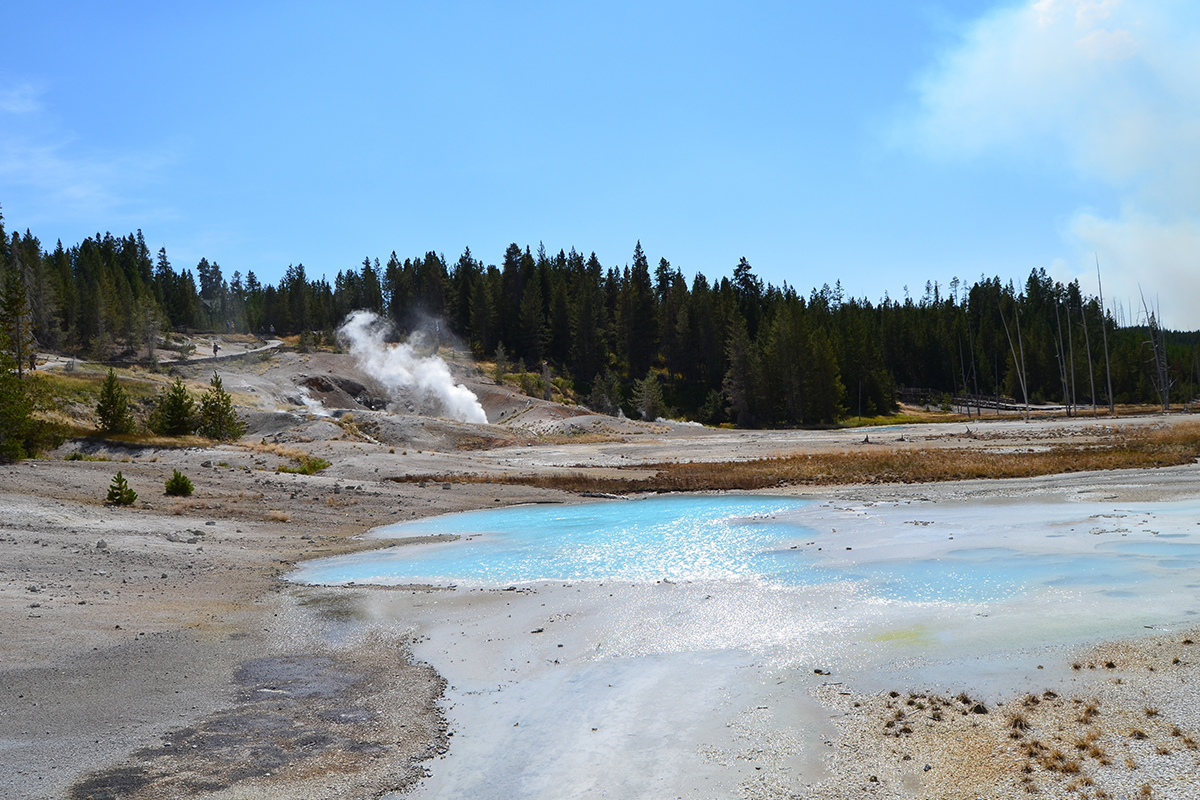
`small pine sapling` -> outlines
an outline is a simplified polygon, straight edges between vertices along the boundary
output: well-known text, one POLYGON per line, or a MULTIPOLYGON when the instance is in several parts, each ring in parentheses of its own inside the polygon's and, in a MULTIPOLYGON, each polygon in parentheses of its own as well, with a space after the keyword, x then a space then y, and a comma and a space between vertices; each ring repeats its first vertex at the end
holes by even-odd
POLYGON ((119 470, 109 488, 106 500, 106 504, 111 505, 131 505, 137 500, 137 493, 129 487, 127 482, 119 470))
POLYGON ((176 468, 171 477, 166 480, 165 485, 165 494, 169 496, 188 497, 194 492, 194 484, 176 468))

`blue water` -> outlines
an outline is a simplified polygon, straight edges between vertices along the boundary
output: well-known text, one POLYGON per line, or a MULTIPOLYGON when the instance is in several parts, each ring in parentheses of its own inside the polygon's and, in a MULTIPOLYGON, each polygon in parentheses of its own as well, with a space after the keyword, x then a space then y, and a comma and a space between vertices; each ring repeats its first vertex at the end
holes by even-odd
POLYGON ((541 581, 624 581, 637 582, 702 580, 749 581, 778 586, 806 586, 837 581, 857 582, 878 597, 917 601, 994 602, 1040 590, 1091 591, 1114 597, 1141 595, 1158 583, 1176 584, 1184 575, 1200 568, 1200 544, 1172 537, 1113 541, 1045 533, 1040 540, 1061 540, 1075 552, 1026 551, 1015 546, 968 546, 947 542, 917 558, 901 542, 913 529, 897 525, 880 531, 878 541, 886 545, 875 557, 845 554, 840 541, 801 526, 794 517, 809 502, 785 497, 727 496, 674 496, 578 505, 536 505, 463 513, 399 524, 378 530, 378 535, 399 538, 454 533, 461 538, 452 542, 410 545, 309 562, 292 575, 293 580, 312 583, 423 583, 492 586, 541 581))
POLYGON ((722 497, 681 496, 577 505, 533 505, 455 514, 380 528, 379 535, 400 537, 455 534, 463 538, 449 543, 401 547, 305 564, 298 579, 318 583, 427 581, 487 585, 553 580, 622 580, 633 581, 763 578, 784 579, 798 564, 775 559, 770 551, 798 530, 771 517, 799 509, 808 502, 794 499, 746 496, 722 497))

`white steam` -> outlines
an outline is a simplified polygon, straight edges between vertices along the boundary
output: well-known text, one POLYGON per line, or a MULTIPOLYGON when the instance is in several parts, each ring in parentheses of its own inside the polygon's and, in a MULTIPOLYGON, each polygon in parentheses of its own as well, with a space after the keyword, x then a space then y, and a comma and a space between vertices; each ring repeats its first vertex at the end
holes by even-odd
POLYGON ((330 413, 319 399, 312 397, 306 387, 300 387, 300 397, 301 403, 306 407, 306 412, 309 416, 330 417, 330 413))
POLYGON ((487 423, 487 418, 475 394, 461 384, 455 384, 446 362, 436 355, 423 357, 418 355, 412 345, 405 343, 392 345, 384 341, 389 325, 372 312, 361 310, 350 313, 338 330, 339 336, 346 344, 362 370, 380 382, 390 390, 409 389, 436 398, 447 416, 464 422, 487 423))

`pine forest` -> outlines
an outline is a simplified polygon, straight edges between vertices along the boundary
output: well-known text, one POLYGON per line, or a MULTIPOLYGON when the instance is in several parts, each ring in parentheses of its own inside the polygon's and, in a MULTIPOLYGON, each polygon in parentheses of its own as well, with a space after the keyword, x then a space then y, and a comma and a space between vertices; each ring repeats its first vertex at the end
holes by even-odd
POLYGON ((839 282, 804 292, 790 285, 764 284, 744 257, 726 277, 687 276, 663 258, 653 266, 637 243, 627 264, 602 264, 594 255, 509 245, 498 264, 486 264, 467 249, 455 261, 433 251, 413 257, 368 258, 332 278, 310 276, 302 263, 290 266, 276 285, 262 283, 253 272, 225 274, 219 264, 202 259, 192 268, 175 268, 164 248, 152 255, 140 231, 123 237, 98 234, 68 248, 59 242, 47 251, 32 232, 5 234, 0 216, 3 345, 19 370, 35 348, 53 349, 104 362, 152 358, 159 337, 170 330, 273 335, 303 334, 309 342, 334 344, 337 325, 351 310, 368 309, 393 321, 400 336, 420 330, 444 344, 466 345, 477 358, 511 364, 513 371, 546 373, 594 410, 761 427, 828 425, 850 416, 876 416, 894 411, 899 400, 956 404, 979 410, 1051 403, 1076 408, 1132 403, 1189 404, 1196 394, 1200 349, 1197 333, 1161 329, 1154 302, 1143 302, 1119 325, 1110 305, 1034 270, 1022 286, 983 277, 974 282, 927 283, 920 297, 870 299, 845 296, 839 282))

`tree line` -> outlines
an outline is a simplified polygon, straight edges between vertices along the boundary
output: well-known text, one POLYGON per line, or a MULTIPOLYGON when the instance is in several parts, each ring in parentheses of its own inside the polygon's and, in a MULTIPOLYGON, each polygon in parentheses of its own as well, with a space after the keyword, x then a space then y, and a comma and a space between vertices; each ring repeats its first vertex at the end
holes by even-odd
POLYGON ((352 310, 367 309, 392 320, 401 333, 422 330, 445 341, 463 341, 479 356, 511 365, 513 371, 552 375, 595 409, 757 427, 829 424, 848 416, 873 416, 895 410, 899 396, 971 398, 972 407, 1052 402, 1068 406, 1190 402, 1195 395, 1200 362, 1197 334, 1164 330, 1148 305, 1136 326, 1119 327, 1099 299, 1034 269, 1022 286, 983 277, 974 282, 927 283, 922 297, 872 301, 845 296, 839 282, 801 293, 793 286, 764 284, 744 257, 726 277, 686 276, 664 258, 652 267, 639 242, 626 265, 602 265, 595 255, 508 245, 499 264, 484 264, 467 248, 455 262, 434 251, 401 260, 394 251, 385 263, 369 258, 333 278, 309 276, 303 264, 290 265, 277 284, 262 283, 253 272, 225 274, 218 264, 202 258, 193 270, 173 266, 164 248, 152 256, 140 231, 123 237, 97 234, 67 249, 60 241, 48 251, 31 232, 5 234, 0 215, 0 273, 3 277, 4 348, 19 369, 34 348, 59 350, 102 360, 151 356, 163 332, 196 330, 333 338, 338 323, 352 310))

